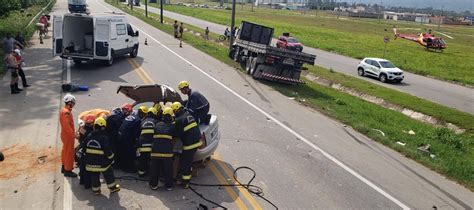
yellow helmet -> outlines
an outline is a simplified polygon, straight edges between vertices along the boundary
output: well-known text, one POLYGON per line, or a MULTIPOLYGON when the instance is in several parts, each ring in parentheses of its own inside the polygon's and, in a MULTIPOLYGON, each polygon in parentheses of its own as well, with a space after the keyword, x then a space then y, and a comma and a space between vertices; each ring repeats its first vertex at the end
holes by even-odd
POLYGON ((106 120, 102 117, 98 117, 100 118, 95 119, 94 124, 95 125, 102 127, 105 127, 107 123, 106 124, 106 120))
POLYGON ((179 102, 173 102, 171 106, 172 111, 176 111, 180 109, 182 106, 183 105, 179 102))
POLYGON ((145 106, 141 106, 139 107, 139 111, 141 111, 143 113, 147 113, 148 112, 148 108, 145 106))
POLYGON ((163 116, 167 115, 172 116, 174 115, 173 110, 173 109, 169 107, 165 107, 163 110, 163 116))
POLYGON ((182 81, 178 83, 178 89, 182 89, 186 87, 189 87, 189 82, 187 81, 182 81))
POLYGON ((149 108, 147 113, 150 114, 151 113, 155 115, 157 115, 158 112, 156 108, 152 107, 149 108))
POLYGON ((156 103, 153 105, 153 109, 154 108, 158 111, 162 110, 162 107, 160 103, 156 103))

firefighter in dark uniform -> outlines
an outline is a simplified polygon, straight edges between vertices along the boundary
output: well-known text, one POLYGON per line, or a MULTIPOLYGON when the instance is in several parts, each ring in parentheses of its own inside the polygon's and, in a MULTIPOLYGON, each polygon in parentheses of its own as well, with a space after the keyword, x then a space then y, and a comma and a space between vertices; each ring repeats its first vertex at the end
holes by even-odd
POLYGON ((111 115, 106 118, 107 125, 107 129, 111 146, 114 153, 116 154, 117 152, 117 145, 119 140, 119 136, 118 133, 121 125, 124 120, 127 116, 131 114, 132 110, 132 105, 128 103, 125 103, 119 108, 112 110, 111 115))
POLYGON ((150 155, 152 148, 153 139, 154 131, 155 126, 158 121, 158 110, 151 106, 148 110, 147 115, 144 119, 141 124, 141 133, 139 139, 138 151, 139 155, 138 160, 138 173, 139 177, 144 177, 148 169, 150 155))
POLYGON ((111 194, 120 190, 119 185, 115 181, 115 179, 113 171, 111 167, 113 161, 114 155, 111 149, 109 142, 108 136, 106 130, 106 119, 100 117, 95 120, 94 125, 94 131, 86 137, 85 142, 85 168, 89 175, 91 180, 92 186, 92 191, 97 195, 101 193, 100 186, 100 174, 104 174, 103 175, 111 194))
POLYGON ((202 144, 201 137, 201 133, 198 124, 195 120, 193 116, 188 113, 181 104, 180 102, 174 102, 171 106, 174 112, 175 116, 176 131, 177 135, 182 141, 183 145, 182 153, 180 159, 180 171, 183 187, 187 188, 192 175, 192 168, 193 158, 197 150, 202 144))
POLYGON ((163 110, 163 121, 156 122, 155 128, 155 132, 153 136, 153 143, 151 155, 150 159, 151 163, 149 185, 152 190, 158 190, 158 185, 160 173, 164 175, 165 183, 166 190, 171 191, 173 187, 173 136, 175 132, 175 126, 173 120, 173 110, 166 106, 163 110))
POLYGON ((209 113, 210 105, 208 101, 202 94, 197 91, 193 90, 189 87, 189 82, 185 81, 181 81, 180 83, 179 81, 178 87, 182 94, 186 94, 189 98, 183 102, 183 104, 189 112, 195 119, 198 123, 203 123, 208 124, 210 119, 209 113))
POLYGON ((93 114, 88 114, 87 116, 86 114, 84 121, 84 125, 79 128, 79 147, 77 148, 76 155, 76 161, 79 168, 80 185, 84 185, 85 190, 86 189, 90 189, 91 187, 91 182, 89 174, 86 172, 85 167, 85 140, 88 135, 92 132, 94 128, 94 123, 96 118, 93 114))
POLYGON ((128 116, 125 119, 122 123, 119 130, 119 141, 117 145, 117 164, 119 168, 123 171, 127 173, 137 173, 136 167, 134 162, 136 158, 136 147, 140 133, 141 122, 148 110, 145 106, 140 106, 139 109, 128 116))

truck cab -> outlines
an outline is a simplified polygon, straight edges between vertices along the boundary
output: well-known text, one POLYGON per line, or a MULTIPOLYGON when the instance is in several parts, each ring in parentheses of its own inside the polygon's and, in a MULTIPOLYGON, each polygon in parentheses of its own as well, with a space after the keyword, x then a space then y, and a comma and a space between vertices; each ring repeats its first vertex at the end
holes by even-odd
POLYGON ((91 15, 85 14, 66 14, 63 16, 53 16, 53 52, 54 56, 71 59, 78 65, 83 61, 93 61, 95 60, 102 61, 109 66, 113 64, 115 57, 128 54, 132 57, 137 57, 139 44, 138 39, 139 34, 138 31, 134 31, 124 15, 114 13, 96 14, 91 15))
POLYGON ((86 0, 68 0, 68 9, 70 13, 86 13, 87 9, 86 8, 86 0))

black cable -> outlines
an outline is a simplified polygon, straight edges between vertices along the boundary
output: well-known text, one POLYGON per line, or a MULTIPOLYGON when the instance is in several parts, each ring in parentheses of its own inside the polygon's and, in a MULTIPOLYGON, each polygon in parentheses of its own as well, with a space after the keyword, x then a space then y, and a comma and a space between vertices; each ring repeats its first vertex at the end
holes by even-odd
MULTIPOLYGON (((269 200, 263 196, 263 189, 255 185, 251 184, 255 178, 256 176, 256 172, 251 168, 246 166, 243 166, 236 168, 233 173, 233 177, 237 184, 206 184, 196 183, 190 182, 189 185, 207 187, 243 187, 249 192, 256 195, 270 204, 278 210, 278 207, 273 203, 269 200), (237 176, 237 172, 242 169, 246 169, 252 172, 253 173, 252 177, 248 182, 247 184, 242 184, 238 178, 237 176)), ((224 209, 228 209, 227 208, 216 203, 206 198, 202 194, 198 192, 190 186, 189 189, 195 193, 197 195, 208 202, 220 207, 224 209)), ((116 179, 127 180, 145 181, 149 181, 150 180, 146 179, 125 175, 127 176, 122 176, 116 177, 116 179)))

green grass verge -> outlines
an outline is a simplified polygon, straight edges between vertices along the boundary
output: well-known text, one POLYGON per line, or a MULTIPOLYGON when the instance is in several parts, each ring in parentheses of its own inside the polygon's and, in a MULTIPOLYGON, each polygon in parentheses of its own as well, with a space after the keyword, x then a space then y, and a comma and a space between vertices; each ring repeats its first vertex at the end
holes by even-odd
MULTIPOLYGON (((3 39, 7 33, 11 33, 14 38, 17 32, 21 31, 26 41, 28 41, 35 32, 35 21, 27 27, 27 25, 37 13, 41 11, 44 6, 46 6, 49 0, 42 5, 40 4, 31 6, 26 9, 22 12, 18 11, 13 11, 8 14, 0 19, 0 39, 3 39)), ((3 59, 0 59, 0 75, 3 70, 3 59)), ((47 9, 48 12, 55 4, 56 0, 54 0, 47 9)), ((0 51, 3 57, 3 47, 0 43, 0 51)), ((36 18, 39 19, 39 16, 36 18)))
MULTIPOLYGON (((387 52, 385 57, 404 70, 422 75, 429 75, 441 79, 470 85, 474 85, 474 71, 472 71, 474 51, 474 27, 465 27, 443 26, 440 31, 451 35, 455 39, 449 39, 435 31, 435 35, 444 37, 450 47, 442 53, 438 53, 426 51, 423 47, 413 42, 401 39, 393 40, 393 35, 392 28, 395 23, 401 33, 419 33, 431 28, 436 31, 436 26, 429 26, 406 22, 381 21, 369 19, 346 18, 338 20, 335 16, 320 12, 316 16, 314 11, 302 16, 300 12, 287 11, 259 8, 252 12, 249 6, 242 7, 236 6, 236 22, 239 23, 243 20, 254 22, 275 28, 275 36, 284 32, 289 32, 299 39, 307 46, 317 48, 360 59, 364 57, 382 57, 384 49, 383 36, 389 36, 392 40, 387 46, 387 52)), ((172 5, 164 5, 166 10, 224 25, 230 25, 230 10, 194 8, 172 5)), ((159 4, 148 4, 157 8, 159 4)))
MULTIPOLYGON (((398 113, 330 88, 308 82, 304 85, 292 86, 271 83, 267 84, 287 96, 293 97, 305 104, 318 110, 323 113, 352 127, 359 132, 398 151, 403 154, 459 182, 471 190, 474 190, 474 134, 468 133, 458 135, 447 129, 437 128, 417 121, 398 113), (417 151, 417 147, 422 144, 430 144, 432 152, 437 157, 433 158, 417 151), (407 131, 411 130, 415 131, 416 135, 408 135, 403 130, 407 131), (398 141, 406 142, 407 146, 401 146, 396 143, 398 141), (382 135, 373 129, 382 130, 386 135, 382 135)), ((227 48, 215 42, 203 42, 201 37, 193 36, 188 33, 183 36, 183 41, 223 62, 233 66, 237 66, 232 60, 227 57, 227 48)), ((169 34, 173 32, 172 25, 160 24, 155 15, 148 19, 143 15, 143 11, 136 8, 132 12, 124 5, 113 4, 111 0, 107 0, 107 2, 169 34)), ((192 26, 185 25, 193 30, 203 30, 192 26)), ((211 37, 217 37, 213 33, 211 37)))

